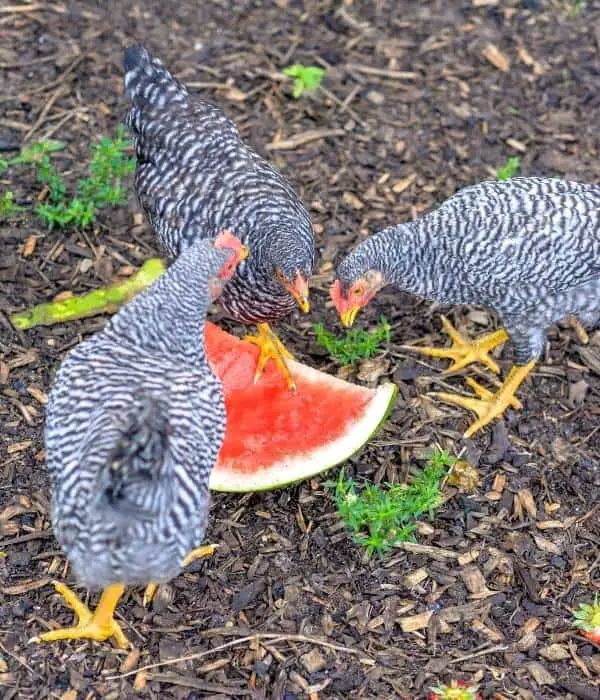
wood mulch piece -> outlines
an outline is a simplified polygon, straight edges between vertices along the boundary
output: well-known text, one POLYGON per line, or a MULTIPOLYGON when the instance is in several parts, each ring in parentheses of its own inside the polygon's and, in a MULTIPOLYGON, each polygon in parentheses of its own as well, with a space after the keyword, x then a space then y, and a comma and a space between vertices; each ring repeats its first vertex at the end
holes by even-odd
MULTIPOLYGON (((478 681, 487 699, 600 698, 600 649, 577 634, 571 623, 572 610, 600 590, 600 430, 600 334, 583 347, 568 323, 550 330, 547 352, 520 394, 525 408, 470 442, 460 438, 470 417, 423 396, 441 383, 463 387, 463 378, 441 378, 442 363, 425 362, 401 347, 422 337, 444 344, 438 308, 393 291, 383 292, 360 319, 366 326, 385 312, 394 330, 382 375, 399 383, 400 397, 388 425, 346 468, 351 476, 400 481, 435 443, 459 453, 480 472, 481 484, 472 494, 447 485, 447 500, 434 522, 421 526, 417 541, 369 562, 340 525, 325 476, 272 494, 215 496, 208 537, 221 545, 212 559, 198 563, 161 590, 150 611, 143 608, 140 590, 131 590, 118 610, 137 651, 129 654, 86 642, 36 646, 27 641, 53 623, 68 624, 72 617, 47 582, 70 577, 68 566, 49 529, 49 496, 42 437, 45 402, 55 368, 67 350, 106 322, 103 317, 17 334, 8 323, 8 313, 70 290, 82 292, 102 285, 154 253, 152 234, 139 216, 132 189, 128 206, 104 212, 91 232, 47 232, 34 217, 24 216, 0 226, 0 680, 2 698, 316 698, 425 698, 429 686, 458 677, 478 681)), ((55 158, 58 168, 78 173, 95 138, 113 132, 125 113, 120 64, 123 46, 141 39, 196 91, 226 109, 249 141, 278 165, 298 188, 315 221, 320 252, 311 319, 293 317, 277 326, 298 357, 329 371, 336 370, 313 342, 312 323, 337 324, 326 294, 335 262, 342 252, 373 230, 417 216, 465 185, 490 177, 513 154, 521 158, 521 172, 600 182, 598 143, 600 66, 597 3, 571 0, 381 0, 376 3, 284 0, 269 2, 79 2, 17 3, 0 7, 0 149, 6 158, 24 142, 56 137, 68 145, 55 158), (323 89, 295 101, 280 69, 296 61, 327 68, 323 89)), ((28 167, 0 174, 1 190, 12 188, 19 204, 30 205, 40 191, 28 167)), ((472 333, 489 331, 498 321, 483 310, 460 308, 448 312, 457 325, 472 333)), ((510 364, 510 348, 498 357, 504 369, 510 364)))

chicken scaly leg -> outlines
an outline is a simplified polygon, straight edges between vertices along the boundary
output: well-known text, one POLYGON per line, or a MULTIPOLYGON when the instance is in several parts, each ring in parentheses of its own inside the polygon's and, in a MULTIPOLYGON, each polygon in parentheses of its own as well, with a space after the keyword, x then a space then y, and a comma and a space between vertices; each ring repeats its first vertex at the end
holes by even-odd
POLYGON ((484 365, 496 374, 500 374, 500 369, 496 362, 488 355, 490 351, 508 340, 508 333, 503 329, 484 335, 474 340, 468 339, 456 329, 446 317, 442 315, 441 318, 444 329, 452 341, 452 345, 447 348, 408 346, 403 346, 404 349, 420 353, 431 357, 452 359, 452 364, 444 374, 454 373, 470 364, 478 362, 484 365))
POLYGON ((61 582, 55 581, 54 586, 57 592, 63 597, 66 604, 73 609, 78 619, 77 624, 73 627, 49 631, 31 640, 36 643, 71 639, 91 639, 97 641, 104 641, 113 636, 118 647, 124 649, 129 648, 131 644, 123 632, 119 624, 114 618, 114 613, 116 606, 124 591, 125 586, 121 584, 114 584, 104 589, 94 613, 85 605, 76 594, 61 582))
MULTIPOLYGON (((218 546, 216 543, 202 546, 191 551, 185 558, 182 564, 184 568, 198 559, 204 558, 213 555, 218 546)), ((151 603, 155 596, 158 589, 158 584, 149 583, 144 591, 143 604, 146 608, 151 603)))
POLYGON ((446 402, 467 408, 478 415, 479 419, 470 425, 463 437, 470 437, 492 421, 493 419, 502 415, 507 407, 521 408, 521 404, 515 396, 516 391, 535 366, 536 361, 532 360, 524 365, 514 365, 498 391, 494 394, 471 378, 467 378, 467 383, 475 392, 477 396, 465 397, 453 394, 435 391, 432 395, 436 396, 446 402))
POLYGON ((273 359, 291 391, 295 393, 296 389, 295 382, 287 365, 286 360, 293 359, 292 355, 285 347, 274 332, 267 323, 257 323, 258 335, 246 335, 244 340, 253 344, 259 348, 260 352, 254 379, 254 382, 257 383, 269 359, 273 359))

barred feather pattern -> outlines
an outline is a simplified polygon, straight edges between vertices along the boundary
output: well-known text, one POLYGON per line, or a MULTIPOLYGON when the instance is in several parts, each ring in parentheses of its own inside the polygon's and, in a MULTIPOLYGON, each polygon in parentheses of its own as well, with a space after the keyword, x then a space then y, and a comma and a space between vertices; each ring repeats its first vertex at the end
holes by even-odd
POLYGON ((228 250, 215 250, 210 241, 199 241, 182 254, 162 277, 113 317, 103 331, 85 340, 67 355, 59 370, 48 401, 45 434, 48 467, 53 488, 52 517, 54 533, 64 549, 79 580, 90 589, 102 588, 116 582, 132 585, 166 581, 179 574, 184 557, 203 542, 209 504, 208 479, 224 438, 225 412, 222 384, 213 374, 206 359, 203 336, 204 320, 210 301, 208 286, 230 255, 228 250))
POLYGON ((126 50, 124 61, 125 85, 132 104, 125 120, 133 136, 137 160, 135 185, 140 205, 157 235, 159 244, 171 259, 198 237, 214 237, 224 229, 230 230, 250 249, 250 256, 239 265, 236 275, 219 299, 223 309, 233 318, 246 324, 275 320, 291 312, 295 306, 294 299, 276 278, 277 269, 293 282, 298 271, 307 279, 311 276, 315 262, 315 238, 308 213, 291 186, 275 168, 244 144, 234 123, 218 108, 191 95, 181 83, 174 79, 159 59, 153 58, 143 46, 137 45, 126 50))
POLYGON ((445 304, 480 304, 497 311, 513 341, 516 363, 523 364, 542 354, 546 327, 570 314, 578 315, 585 324, 592 325, 598 321, 600 308, 600 186, 548 178, 521 177, 503 181, 483 182, 461 190, 433 211, 411 222, 388 228, 365 240, 340 263, 336 271, 344 292, 369 269, 379 270, 390 285, 421 297, 445 304))

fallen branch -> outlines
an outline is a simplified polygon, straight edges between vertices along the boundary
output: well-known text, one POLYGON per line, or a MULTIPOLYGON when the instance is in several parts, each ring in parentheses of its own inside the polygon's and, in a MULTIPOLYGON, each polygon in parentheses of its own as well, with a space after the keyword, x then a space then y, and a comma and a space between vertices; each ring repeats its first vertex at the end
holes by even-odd
POLYGON ((23 312, 13 314, 10 319, 14 327, 21 330, 25 330, 40 325, 48 325, 80 319, 104 313, 113 313, 130 300, 137 294, 156 280, 165 270, 164 264, 158 259, 154 258, 149 260, 139 269, 137 273, 123 282, 89 292, 85 294, 71 297, 63 300, 45 303, 33 307, 23 312))

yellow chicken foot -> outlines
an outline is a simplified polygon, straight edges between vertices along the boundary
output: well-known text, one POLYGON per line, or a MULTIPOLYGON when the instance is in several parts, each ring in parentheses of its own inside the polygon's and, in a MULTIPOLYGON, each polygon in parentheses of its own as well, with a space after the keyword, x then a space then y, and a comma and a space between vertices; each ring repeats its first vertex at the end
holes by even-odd
MULTIPOLYGON (((213 555, 219 545, 214 544, 210 544, 192 550, 185 558, 182 564, 184 568, 190 565, 193 561, 213 555)), ((155 596, 158 589, 158 584, 149 583, 144 591, 143 604, 146 608, 151 603, 155 596)))
POLYGON ((114 584, 103 590, 97 608, 93 613, 72 590, 60 582, 54 581, 55 590, 63 597, 66 604, 73 609, 78 619, 77 623, 74 627, 55 630, 47 632, 31 640, 37 643, 73 639, 91 639, 97 641, 104 641, 113 636, 118 647, 124 649, 130 648, 131 644, 123 632, 119 624, 114 618, 114 613, 116 606, 124 591, 125 586, 121 584, 114 584))
POLYGON ((254 382, 257 383, 269 358, 274 360, 292 392, 296 392, 296 385, 289 369, 287 365, 286 360, 294 358, 285 347, 267 323, 257 323, 258 335, 246 335, 243 339, 259 347, 260 353, 254 378, 254 382))
POLYGON ((444 329, 452 341, 452 345, 448 348, 421 347, 415 346, 403 346, 403 348, 432 357, 452 359, 452 365, 446 370, 445 374, 454 373, 468 365, 477 362, 483 364, 496 374, 500 374, 500 369, 496 362, 488 355, 490 351, 508 340, 508 333, 503 329, 484 335, 474 340, 468 339, 457 330, 443 314, 441 318, 444 329))
POLYGON ((522 406, 520 402, 515 396, 516 391, 535 366, 535 359, 524 365, 517 365, 513 366, 504 382, 495 394, 482 386, 471 378, 467 378, 467 383, 475 392, 477 396, 466 397, 442 392, 435 392, 431 394, 447 402, 469 409, 479 417, 464 433, 464 437, 470 437, 487 425, 495 418, 501 416, 509 405, 519 410, 522 406))

